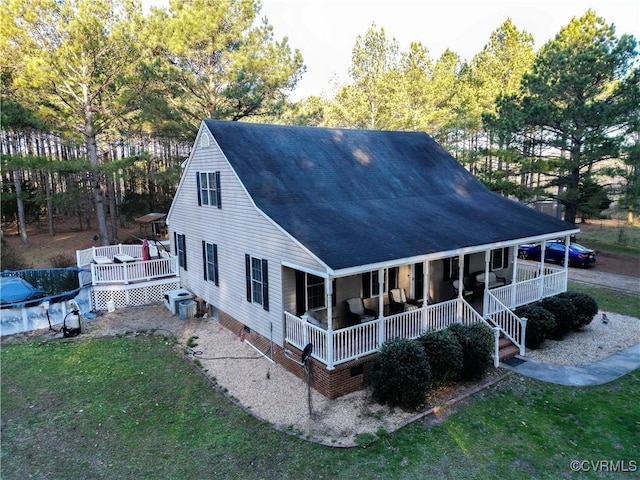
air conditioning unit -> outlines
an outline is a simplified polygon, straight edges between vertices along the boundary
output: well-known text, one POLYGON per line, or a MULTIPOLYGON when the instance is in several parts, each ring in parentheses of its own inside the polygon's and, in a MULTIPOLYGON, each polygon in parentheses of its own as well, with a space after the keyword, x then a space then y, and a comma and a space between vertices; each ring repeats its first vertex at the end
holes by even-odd
POLYGON ((177 289, 175 290, 167 291, 164 295, 164 303, 167 309, 174 315, 179 312, 179 304, 181 301, 190 300, 194 299, 194 295, 185 289, 177 289))

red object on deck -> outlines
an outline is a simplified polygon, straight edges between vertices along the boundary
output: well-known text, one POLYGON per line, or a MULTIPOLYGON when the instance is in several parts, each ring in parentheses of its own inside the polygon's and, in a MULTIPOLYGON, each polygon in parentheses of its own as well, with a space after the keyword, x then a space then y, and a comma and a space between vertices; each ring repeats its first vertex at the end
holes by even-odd
POLYGON ((150 260, 151 258, 150 253, 148 240, 144 238, 142 245, 142 257, 144 261, 150 260))

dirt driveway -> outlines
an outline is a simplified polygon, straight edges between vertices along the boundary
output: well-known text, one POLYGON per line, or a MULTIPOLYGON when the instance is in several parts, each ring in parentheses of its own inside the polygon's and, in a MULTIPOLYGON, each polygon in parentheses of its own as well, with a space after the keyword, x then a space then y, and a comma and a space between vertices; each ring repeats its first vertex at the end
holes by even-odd
POLYGON ((569 268, 569 279, 575 281, 592 285, 615 289, 628 293, 633 293, 640 294, 640 260, 635 256, 599 252, 596 264, 592 267, 586 268, 573 267, 569 268))

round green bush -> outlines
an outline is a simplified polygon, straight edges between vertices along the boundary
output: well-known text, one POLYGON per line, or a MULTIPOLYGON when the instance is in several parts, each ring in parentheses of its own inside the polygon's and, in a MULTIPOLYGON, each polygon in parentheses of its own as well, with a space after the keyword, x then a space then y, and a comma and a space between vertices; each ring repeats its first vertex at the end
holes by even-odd
POLYGON ((445 329, 446 330, 433 331, 423 334, 418 340, 426 352, 431 369, 431 380, 433 384, 445 384, 458 381, 460 379, 463 366, 463 358, 464 352, 454 333, 445 329))
POLYGON ((570 300, 576 310, 576 315, 572 323, 571 328, 574 330, 579 330, 591 323, 591 322, 598 312, 598 306, 596 300, 589 294, 578 292, 568 291, 558 295, 558 297, 570 300))
POLYGON ((492 329, 483 323, 477 323, 469 325, 458 323, 448 326, 448 330, 455 334, 463 350, 463 357, 462 380, 473 380, 480 379, 492 365, 493 360, 492 356, 494 339, 492 329))
POLYGON ((556 326, 550 334, 549 338, 556 340, 562 340, 571 329, 577 314, 576 309, 571 301, 565 298, 562 298, 556 295, 556 296, 546 298, 540 301, 539 305, 553 314, 556 322, 556 326))
POLYGON ((556 324, 556 320, 552 313, 538 305, 527 305, 518 308, 513 312, 519 317, 526 317, 527 319, 525 342, 526 347, 532 349, 540 349, 545 339, 554 331, 556 324))
POLYGON ((425 352, 418 341, 398 338, 383 344, 378 354, 372 362, 371 379, 373 390, 373 398, 379 402, 406 408, 416 408, 424 404, 426 394, 430 386, 430 366, 425 352))

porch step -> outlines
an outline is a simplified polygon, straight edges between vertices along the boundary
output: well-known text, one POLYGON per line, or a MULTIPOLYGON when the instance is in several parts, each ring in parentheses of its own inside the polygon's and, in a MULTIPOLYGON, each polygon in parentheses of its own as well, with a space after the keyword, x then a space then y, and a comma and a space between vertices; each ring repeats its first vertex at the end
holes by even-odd
POLYGON ((515 345, 506 337, 502 336, 499 340, 499 361, 503 361, 513 357, 520 353, 519 347, 515 345))

